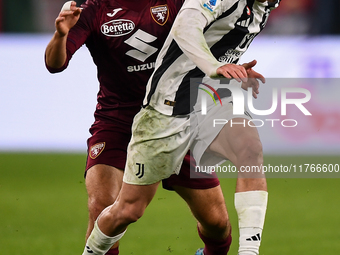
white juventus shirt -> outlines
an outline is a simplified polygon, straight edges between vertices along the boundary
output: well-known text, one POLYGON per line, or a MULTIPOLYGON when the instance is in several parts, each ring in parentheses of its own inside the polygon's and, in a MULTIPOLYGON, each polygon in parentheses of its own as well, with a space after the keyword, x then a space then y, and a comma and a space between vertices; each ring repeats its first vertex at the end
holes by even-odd
POLYGON ((155 70, 148 82, 146 95, 144 99, 143 106, 149 105, 158 111, 166 115, 184 115, 190 113, 192 109, 190 97, 197 95, 198 85, 190 88, 190 78, 202 78, 206 75, 212 77, 216 76, 216 69, 221 66, 227 63, 238 63, 240 58, 247 49, 252 41, 262 30, 266 24, 269 15, 272 10, 278 7, 280 0, 278 0, 274 3, 264 2, 262 3, 255 0, 186 0, 178 15, 170 33, 156 61, 155 70))

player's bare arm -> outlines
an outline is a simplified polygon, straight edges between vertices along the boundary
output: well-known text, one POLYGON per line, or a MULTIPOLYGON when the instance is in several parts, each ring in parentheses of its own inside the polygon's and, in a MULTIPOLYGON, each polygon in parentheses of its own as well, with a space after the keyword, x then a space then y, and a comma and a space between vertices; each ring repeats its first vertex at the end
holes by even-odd
POLYGON ((65 62, 67 57, 66 52, 66 46, 67 36, 70 29, 76 24, 79 19, 82 9, 76 6, 76 1, 71 1, 64 4, 62 9, 55 21, 56 30, 50 42, 47 46, 45 53, 46 61, 47 65, 53 68, 59 68, 63 66, 65 62))
POLYGON ((247 73, 248 80, 245 82, 243 82, 241 87, 245 90, 248 90, 249 87, 251 87, 253 91, 252 95, 253 95, 254 98, 257 98, 257 96, 259 93, 259 89, 260 83, 259 85, 259 80, 263 83, 265 83, 265 77, 261 74, 257 72, 252 69, 257 63, 256 59, 252 61, 247 63, 242 64, 242 65, 245 69, 247 73))

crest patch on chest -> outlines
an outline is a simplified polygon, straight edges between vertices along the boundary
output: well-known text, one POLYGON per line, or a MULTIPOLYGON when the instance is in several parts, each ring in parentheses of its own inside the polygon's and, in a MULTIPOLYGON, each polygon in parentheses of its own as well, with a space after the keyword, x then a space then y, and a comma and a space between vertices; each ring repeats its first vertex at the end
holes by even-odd
POLYGON ((151 15, 155 22, 160 25, 162 26, 167 22, 169 15, 169 10, 167 5, 158 5, 160 6, 155 6, 150 8, 151 15))

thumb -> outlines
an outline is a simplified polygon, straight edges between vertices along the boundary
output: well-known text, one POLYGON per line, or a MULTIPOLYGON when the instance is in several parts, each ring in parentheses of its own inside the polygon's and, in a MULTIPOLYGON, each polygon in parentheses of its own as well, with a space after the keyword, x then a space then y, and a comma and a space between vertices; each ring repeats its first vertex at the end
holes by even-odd
POLYGON ((252 61, 247 63, 242 64, 242 65, 246 70, 251 68, 255 66, 257 63, 257 61, 255 60, 252 61))
POLYGON ((77 16, 82 12, 82 8, 78 8, 74 11, 73 15, 75 16, 77 16))

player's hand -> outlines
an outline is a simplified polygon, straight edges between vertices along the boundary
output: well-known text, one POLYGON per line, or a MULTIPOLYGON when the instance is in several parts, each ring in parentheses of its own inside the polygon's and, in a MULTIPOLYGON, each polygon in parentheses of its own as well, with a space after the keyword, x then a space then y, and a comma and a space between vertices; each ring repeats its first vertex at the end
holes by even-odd
POLYGON ((263 75, 257 72, 252 69, 257 63, 257 61, 256 60, 250 61, 252 62, 242 64, 242 65, 245 69, 247 73, 248 79, 246 82, 243 82, 241 87, 245 90, 248 90, 249 87, 252 87, 252 94, 254 98, 257 98, 257 96, 259 93, 259 87, 260 85, 258 80, 259 80, 263 83, 265 83, 265 79, 263 75))
POLYGON ((72 1, 71 3, 70 10, 62 10, 59 14, 55 21, 55 24, 57 32, 60 36, 64 36, 68 34, 69 30, 76 24, 79 19, 82 9, 76 6, 76 2, 72 1))
POLYGON ((217 69, 216 71, 217 75, 223 76, 229 79, 235 78, 238 82, 247 82, 247 78, 248 76, 245 67, 241 65, 231 64, 225 64, 217 69))

